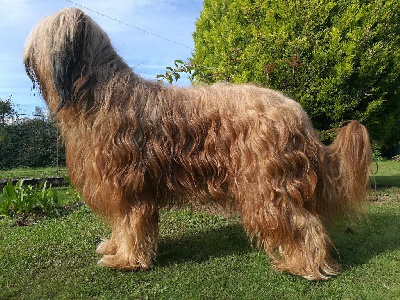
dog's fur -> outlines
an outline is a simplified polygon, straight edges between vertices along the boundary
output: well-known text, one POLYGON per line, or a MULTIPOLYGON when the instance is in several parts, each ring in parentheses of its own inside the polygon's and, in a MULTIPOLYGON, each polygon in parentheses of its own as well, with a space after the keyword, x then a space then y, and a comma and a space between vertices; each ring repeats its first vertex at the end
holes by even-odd
POLYGON ((250 238, 265 249, 277 270, 299 275, 311 280, 325 279, 338 272, 338 266, 330 256, 331 243, 324 225, 335 218, 357 211, 365 197, 371 157, 368 133, 358 121, 352 121, 342 128, 333 144, 327 147, 320 143, 308 117, 299 104, 275 91, 250 85, 218 84, 193 88, 164 87, 159 84, 143 80, 135 74, 114 50, 106 33, 88 16, 78 9, 70 8, 43 20, 29 35, 24 55, 24 61, 28 75, 39 88, 51 112, 59 120, 66 143, 68 172, 72 182, 90 207, 109 221, 113 231, 110 238, 99 245, 98 253, 102 254, 101 264, 125 270, 150 268, 155 256, 158 238, 158 208, 168 203, 199 200, 210 200, 235 206, 242 217, 243 225, 250 238))

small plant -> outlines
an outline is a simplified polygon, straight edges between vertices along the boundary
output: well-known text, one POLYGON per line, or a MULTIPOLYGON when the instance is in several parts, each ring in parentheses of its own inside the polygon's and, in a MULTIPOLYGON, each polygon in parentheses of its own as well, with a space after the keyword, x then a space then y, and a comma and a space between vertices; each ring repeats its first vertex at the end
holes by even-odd
POLYGON ((67 197, 68 195, 70 199, 71 199, 73 203, 83 203, 83 201, 82 197, 76 190, 76 189, 71 186, 70 186, 69 190, 66 193, 67 197))
POLYGON ((372 155, 373 161, 378 162, 382 162, 384 160, 382 155, 379 149, 372 149, 372 155))
POLYGON ((30 185, 23 185, 23 180, 20 180, 14 185, 10 180, 3 189, 2 197, 0 199, 0 215, 7 216, 12 216, 19 213, 29 213, 42 212, 46 214, 51 214, 56 206, 58 205, 58 195, 51 189, 46 187, 46 183, 35 187, 30 185))
POLYGON ((40 208, 45 214, 51 214, 58 205, 58 196, 56 192, 52 189, 50 188, 51 186, 47 188, 46 183, 42 186, 38 186, 32 189, 34 197, 36 198, 36 207, 40 208))
POLYGON ((70 179, 67 175, 62 175, 62 176, 66 181, 68 183, 69 189, 66 193, 74 202, 75 203, 80 203, 83 201, 82 197, 76 190, 73 186, 73 185, 70 179))

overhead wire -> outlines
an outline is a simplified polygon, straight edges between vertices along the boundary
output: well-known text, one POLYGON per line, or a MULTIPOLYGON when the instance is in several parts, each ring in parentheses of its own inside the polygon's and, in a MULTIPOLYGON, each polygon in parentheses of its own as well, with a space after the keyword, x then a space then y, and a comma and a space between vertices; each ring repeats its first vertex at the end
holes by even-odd
POLYGON ((82 5, 71 0, 64 0, 66 1, 82 8, 88 10, 97 14, 101 16, 109 19, 124 25, 135 29, 145 33, 156 37, 175 44, 189 49, 194 50, 192 48, 188 46, 170 39, 154 33, 144 29, 138 27, 120 20, 113 17, 111 17, 103 13, 90 8, 82 5))

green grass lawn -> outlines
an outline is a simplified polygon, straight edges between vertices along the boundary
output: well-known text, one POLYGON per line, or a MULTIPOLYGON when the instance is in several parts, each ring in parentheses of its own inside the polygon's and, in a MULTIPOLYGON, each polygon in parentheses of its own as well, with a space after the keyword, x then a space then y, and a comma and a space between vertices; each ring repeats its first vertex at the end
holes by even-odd
POLYGON ((62 176, 66 175, 66 169, 65 167, 61 167, 57 173, 57 168, 53 167, 48 167, 46 168, 22 168, 7 170, 0 170, 0 180, 3 179, 14 179, 33 178, 54 177, 58 176, 62 176))
POLYGON ((372 172, 374 175, 377 185, 377 187, 400 187, 400 162, 386 161, 382 162, 380 162, 372 164, 372 172))
POLYGON ((379 172, 375 175, 378 188, 372 192, 367 209, 367 219, 361 226, 343 222, 331 229, 331 236, 337 251, 332 255, 344 266, 341 274, 326 282, 310 282, 299 277, 277 273, 271 268, 268 257, 264 252, 251 247, 241 227, 237 216, 222 216, 186 208, 161 211, 159 252, 153 269, 145 272, 123 272, 100 267, 96 263, 100 257, 94 252, 101 238, 106 238, 110 232, 109 228, 85 206, 77 206, 68 198, 67 189, 59 189, 60 200, 65 204, 74 205, 75 209, 67 211, 59 217, 40 220, 31 226, 17 226, 13 219, 6 218, 0 219, 0 299, 297 299, 400 299, 400 181, 392 179, 400 176, 400 163, 385 162, 379 164, 379 172))
MULTIPOLYGON (((387 161, 372 163, 372 173, 376 180, 378 186, 385 187, 400 186, 400 162, 387 161)), ((61 167, 58 173, 56 167, 50 167, 46 168, 21 168, 9 170, 0 170, 0 179, 13 179, 32 178, 53 177, 58 175, 62 176, 66 175, 67 171, 66 167, 61 167)))

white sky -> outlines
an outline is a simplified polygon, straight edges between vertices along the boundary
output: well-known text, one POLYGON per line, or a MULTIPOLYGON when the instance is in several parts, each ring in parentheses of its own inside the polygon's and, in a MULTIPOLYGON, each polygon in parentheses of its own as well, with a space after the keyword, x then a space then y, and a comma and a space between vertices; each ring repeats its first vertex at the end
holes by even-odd
MULTIPOLYGON (((0 0, 0 98, 7 99, 12 95, 11 101, 15 104, 14 108, 21 114, 31 115, 35 106, 45 107, 44 101, 37 95, 37 91, 31 91, 32 85, 27 76, 22 62, 22 58, 25 41, 31 29, 44 17, 58 12, 64 8, 74 6, 86 12, 107 32, 115 48, 121 57, 133 68, 135 72, 143 77, 156 80, 156 75, 165 73, 165 66, 172 66, 175 59, 185 60, 191 56, 193 45, 192 33, 195 29, 195 23, 200 14, 203 0, 70 0, 0 0), (95 11, 130 25, 125 25, 93 12, 95 11), (144 32, 135 28, 138 28, 150 32, 165 39, 144 32), (173 40, 175 44, 164 39, 173 40)), ((182 79, 177 83, 183 85, 188 84, 188 80, 182 79)))

